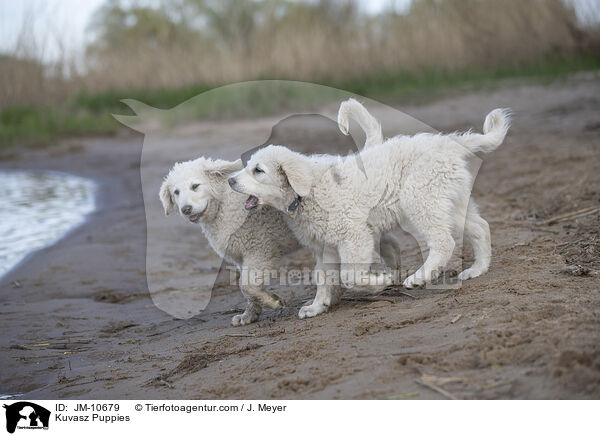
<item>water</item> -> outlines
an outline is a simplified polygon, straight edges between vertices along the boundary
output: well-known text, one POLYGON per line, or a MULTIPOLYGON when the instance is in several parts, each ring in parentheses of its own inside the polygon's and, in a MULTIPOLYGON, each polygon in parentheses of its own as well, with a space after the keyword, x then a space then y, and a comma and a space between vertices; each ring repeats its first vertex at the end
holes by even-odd
POLYGON ((22 393, 13 393, 9 394, 0 394, 0 400, 13 400, 17 398, 22 395, 24 394, 22 393))
POLYGON ((32 252, 56 242, 74 227, 84 222, 86 215, 93 211, 95 206, 95 184, 86 179, 62 173, 46 171, 16 171, 0 171, 0 277, 7 272, 32 252))

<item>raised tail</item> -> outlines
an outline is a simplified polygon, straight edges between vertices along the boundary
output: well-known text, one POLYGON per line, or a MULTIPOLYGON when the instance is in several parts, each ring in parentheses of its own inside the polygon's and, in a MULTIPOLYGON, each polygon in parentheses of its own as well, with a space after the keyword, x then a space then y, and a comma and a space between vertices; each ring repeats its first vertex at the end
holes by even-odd
POLYGON ((473 153, 481 151, 487 153, 492 151, 501 145, 510 127, 510 109, 494 109, 486 116, 483 127, 483 134, 478 134, 469 132, 456 137, 457 141, 473 153))
POLYGON ((383 143, 383 137, 380 123, 371 115, 363 105, 351 97, 350 99, 341 103, 338 113, 338 126, 344 135, 349 135, 349 120, 352 119, 357 122, 366 134, 366 138, 364 148, 383 143))

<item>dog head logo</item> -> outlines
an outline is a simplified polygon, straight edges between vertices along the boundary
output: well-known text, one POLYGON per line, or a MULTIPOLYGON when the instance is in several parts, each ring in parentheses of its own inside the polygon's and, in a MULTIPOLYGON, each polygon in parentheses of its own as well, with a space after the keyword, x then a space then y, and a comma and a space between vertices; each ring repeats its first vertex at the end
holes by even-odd
POLYGON ((17 428, 22 429, 48 429, 50 416, 51 412, 43 407, 31 402, 22 401, 8 405, 4 405, 6 417, 6 428, 9 433, 14 433, 17 428))

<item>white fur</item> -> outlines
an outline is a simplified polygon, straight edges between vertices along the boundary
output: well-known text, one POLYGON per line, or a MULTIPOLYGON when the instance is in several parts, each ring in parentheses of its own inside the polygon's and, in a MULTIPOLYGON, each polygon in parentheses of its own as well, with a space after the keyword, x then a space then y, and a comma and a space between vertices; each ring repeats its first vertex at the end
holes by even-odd
MULTIPOLYGON (((234 172, 243 168, 240 160, 233 162, 200 158, 192 161, 175 164, 165 179, 160 189, 159 196, 166 214, 178 211, 182 216, 194 219, 201 227, 211 246, 217 254, 235 264, 244 276, 250 270, 255 278, 257 272, 272 270, 282 256, 299 248, 299 244, 285 223, 283 215, 274 208, 266 207, 248 212, 243 208, 247 196, 231 190, 226 179, 234 172), (191 206, 191 211, 186 215, 181 212, 187 206, 191 206), (199 185, 193 190, 194 185, 199 185)), ((278 309, 285 307, 283 300, 277 296, 264 291, 264 280, 253 282, 251 286, 241 283, 240 287, 248 302, 244 314, 233 316, 232 325, 244 325, 258 320, 262 306, 278 309)), ((367 136, 367 146, 381 140, 381 128, 373 130, 372 126, 379 125, 359 103, 345 110, 345 116, 353 118, 361 116, 363 127, 367 136)), ((381 238, 381 256, 388 267, 395 268, 399 262, 400 244, 393 234, 387 234, 381 238)), ((300 317, 304 317, 304 307, 300 312, 300 317)))
POLYGON ((364 106, 354 99, 350 98, 349 100, 342 102, 338 111, 338 126, 341 132, 346 135, 349 135, 349 120, 353 119, 358 122, 358 123, 365 133, 366 137, 364 148, 383 143, 383 137, 380 123, 368 112, 364 106))
MULTIPOLYGON (((248 212, 244 208, 246 196, 233 191, 228 187, 227 179, 233 172, 242 168, 241 161, 232 162, 200 158, 196 160, 175 164, 161 186, 159 196, 167 214, 178 210, 183 216, 182 209, 186 206, 192 206, 192 211, 186 216, 196 218, 196 214, 200 214, 197 220, 212 248, 222 257, 235 264, 243 276, 253 270, 257 273, 276 269, 278 260, 283 256, 299 248, 299 244, 287 227, 280 212, 270 207, 248 212), (197 184, 196 191, 191 187, 197 184)), ((281 298, 264 290, 264 278, 259 277, 250 284, 240 283, 240 288, 248 301, 244 314, 233 316, 232 325, 244 325, 258 320, 263 306, 275 309, 282 309, 285 305, 281 298)))
MULTIPOLYGON (((491 243, 488 223, 480 217, 475 204, 470 198, 472 176, 468 169, 468 160, 477 151, 490 152, 501 144, 509 128, 509 116, 507 110, 497 109, 486 116, 483 135, 474 133, 439 135, 424 133, 413 136, 396 136, 379 145, 372 146, 353 156, 302 155, 284 147, 271 145, 256 152, 244 168, 231 177, 236 191, 258 197, 260 202, 274 207, 286 213, 288 224, 301 243, 311 248, 317 259, 316 271, 324 262, 325 255, 339 258, 341 280, 346 288, 364 285, 369 289, 379 289, 392 281, 387 274, 376 274, 369 270, 374 260, 374 240, 376 235, 401 225, 426 241, 429 253, 424 265, 403 283, 408 288, 421 285, 433 279, 449 260, 456 244, 451 231, 462 229, 474 248, 475 263, 459 275, 461 279, 475 277, 487 271, 491 257, 491 243), (299 195, 302 199, 297 210, 290 212, 287 208, 299 195), (258 166, 263 172, 254 172, 258 166)), ((314 302, 299 315, 312 316, 327 310, 338 298, 330 287, 322 286, 317 292, 314 302)), ((345 127, 342 115, 342 132, 345 127)))

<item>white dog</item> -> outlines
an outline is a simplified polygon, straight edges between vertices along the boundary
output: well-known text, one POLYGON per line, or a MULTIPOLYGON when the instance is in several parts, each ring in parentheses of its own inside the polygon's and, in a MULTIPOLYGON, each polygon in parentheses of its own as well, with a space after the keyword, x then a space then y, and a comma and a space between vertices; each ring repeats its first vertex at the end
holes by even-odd
MULTIPOLYGON (((253 211, 252 199, 246 200, 247 196, 231 190, 226 179, 235 172, 241 170, 243 166, 240 160, 233 162, 200 158, 196 160, 175 164, 163 182, 159 195, 166 214, 177 211, 191 222, 200 224, 204 233, 215 252, 237 266, 243 277, 252 277, 252 283, 246 280, 240 281, 240 289, 248 300, 245 312, 232 318, 233 326, 248 324, 258 320, 262 306, 277 309, 284 308, 284 303, 281 298, 264 290, 265 277, 260 274, 275 269, 282 256, 292 252, 300 247, 278 210, 267 206, 253 211)), ((348 126, 349 117, 358 120, 366 134, 366 146, 382 142, 381 126, 357 101, 345 102, 340 108, 339 117, 340 125, 348 126)), ((398 264, 400 247, 393 234, 383 236, 381 243, 381 256, 389 267, 394 267, 398 264)))
POLYGON ((275 309, 281 309, 286 306, 281 298, 265 291, 263 286, 265 278, 256 275, 277 268, 277 263, 282 256, 299 248, 299 244, 290 232, 279 211, 269 208, 253 211, 244 210, 245 197, 233 191, 228 187, 227 178, 234 172, 240 170, 243 166, 240 160, 233 162, 200 158, 196 160, 175 164, 164 181, 160 189, 160 199, 167 215, 177 210, 192 223, 199 223, 211 246, 218 255, 235 264, 240 271, 243 278, 252 278, 252 282, 245 280, 240 281, 240 289, 248 301, 244 313, 233 316, 232 325, 245 325, 258 320, 263 306, 275 309))
MULTIPOLYGON (((486 116, 482 134, 473 133, 442 135, 424 133, 413 136, 397 136, 352 156, 302 155, 281 146, 272 145, 257 151, 243 168, 229 179, 232 188, 249 196, 249 205, 266 204, 286 213, 288 224, 301 243, 313 250, 337 254, 341 266, 340 273, 342 283, 347 288, 366 285, 368 289, 380 289, 392 281, 388 273, 378 274, 370 270, 373 260, 374 236, 400 225, 423 238, 430 251, 423 266, 403 282, 407 288, 421 285, 435 278, 451 257, 455 244, 452 231, 464 229, 464 234, 473 246, 475 263, 458 276, 463 280, 481 275, 487 271, 491 257, 491 241, 488 223, 478 214, 476 205, 470 198, 472 176, 468 169, 468 160, 476 151, 491 152, 502 143, 509 127, 509 118, 507 110, 497 109, 486 116)), ((327 310, 338 298, 331 286, 324 285, 317 288, 317 294, 312 304, 301 309, 300 317, 314 316, 327 310)), ((317 269, 322 268, 323 260, 317 256, 317 269)))

